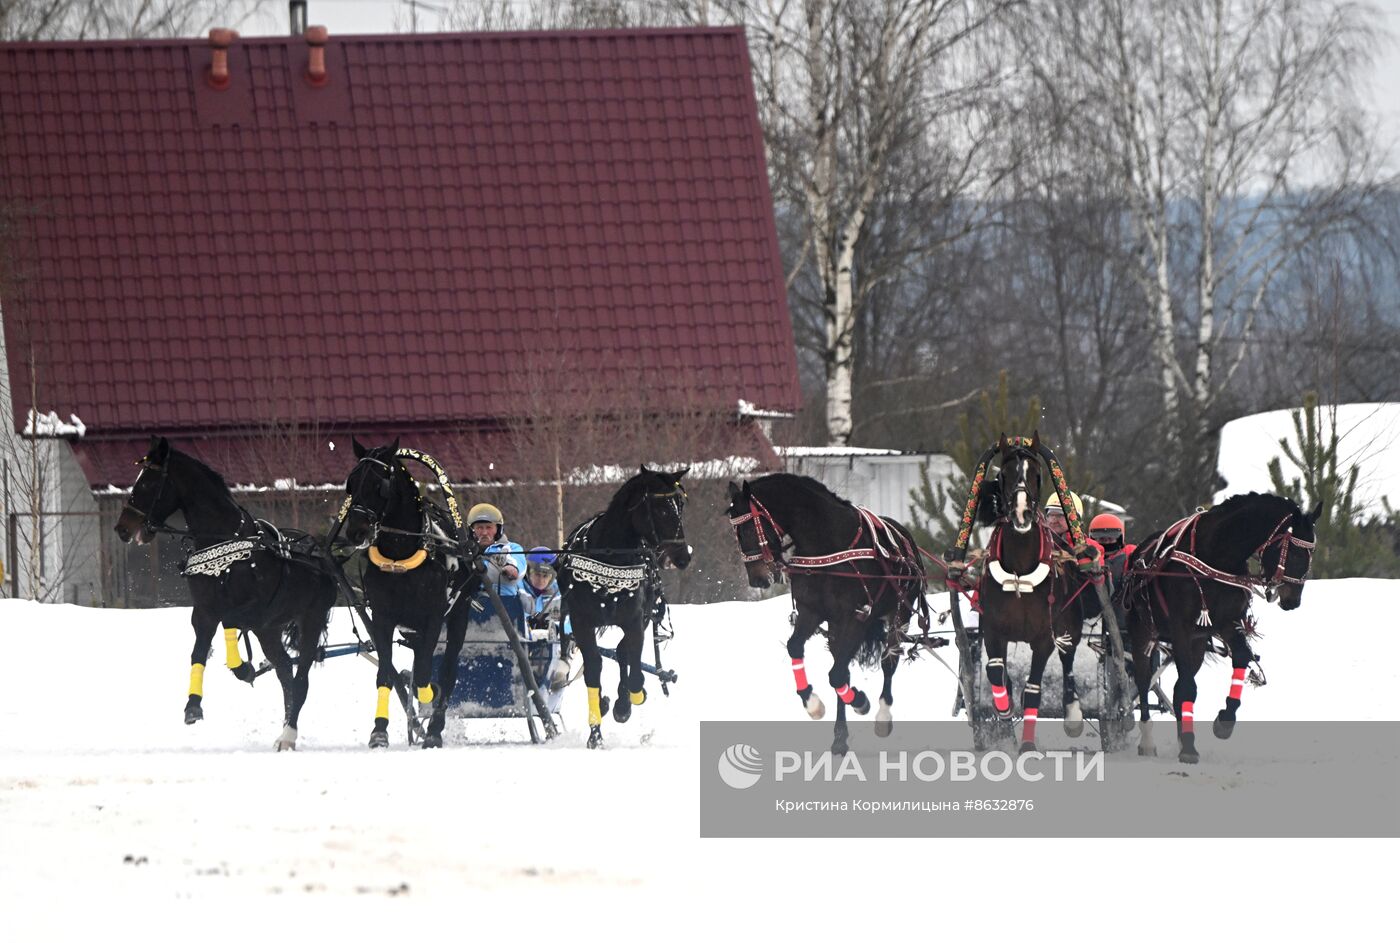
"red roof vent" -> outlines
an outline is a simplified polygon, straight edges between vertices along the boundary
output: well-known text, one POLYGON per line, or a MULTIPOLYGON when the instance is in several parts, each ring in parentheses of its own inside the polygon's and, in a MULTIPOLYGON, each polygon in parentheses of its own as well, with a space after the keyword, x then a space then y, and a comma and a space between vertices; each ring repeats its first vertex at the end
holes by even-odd
POLYGON ((228 64, 228 48, 239 35, 235 30, 224 28, 214 28, 209 31, 209 43, 213 54, 208 75, 208 84, 213 88, 220 90, 226 89, 230 83, 228 64))
POLYGON ((321 87, 327 84, 328 80, 325 63, 325 46, 328 41, 328 29, 324 26, 312 26, 307 28, 304 36, 309 48, 309 60, 305 77, 308 83, 315 87, 321 87))

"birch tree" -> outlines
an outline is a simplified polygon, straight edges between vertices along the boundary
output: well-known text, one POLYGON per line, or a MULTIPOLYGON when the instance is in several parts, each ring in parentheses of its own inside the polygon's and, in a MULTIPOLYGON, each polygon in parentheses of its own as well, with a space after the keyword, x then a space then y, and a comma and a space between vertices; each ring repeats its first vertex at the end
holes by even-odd
POLYGON ((936 251, 973 225, 935 226, 919 219, 862 270, 857 266, 877 202, 886 197, 934 213, 950 212, 970 195, 988 190, 1008 166, 1003 154, 993 154, 995 111, 985 107, 1007 75, 990 35, 1008 2, 965 3, 948 0, 715 0, 714 6, 747 27, 770 170, 779 211, 798 214, 801 244, 788 258, 790 287, 806 275, 819 321, 798 333, 818 350, 824 369, 827 441, 848 445, 852 432, 857 329, 871 294, 883 281, 900 278, 913 258, 936 251), (922 154, 935 172, 907 177, 891 173, 906 148, 922 154))
POLYGON ((0 0, 0 41, 31 40, 147 39, 196 36, 213 26, 240 27, 267 0, 0 0))
POLYGON ((1181 503, 1191 505, 1211 489, 1214 425, 1219 408, 1275 296, 1275 279, 1309 242, 1348 223, 1374 191, 1377 173, 1353 91, 1373 52, 1368 8, 1339 0, 1058 0, 1030 10, 1028 33, 1042 81, 1052 84, 1068 119, 1083 128, 1083 141, 1101 150, 1134 233, 1132 270, 1146 304, 1139 317, 1151 336, 1151 372, 1166 423, 1162 426, 1181 503))

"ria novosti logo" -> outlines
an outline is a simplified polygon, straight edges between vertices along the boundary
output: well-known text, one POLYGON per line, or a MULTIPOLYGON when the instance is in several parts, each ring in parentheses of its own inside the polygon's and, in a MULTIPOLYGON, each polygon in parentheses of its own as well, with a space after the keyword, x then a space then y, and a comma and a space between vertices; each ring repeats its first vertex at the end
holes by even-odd
POLYGON ((722 753, 718 762, 718 771, 725 784, 735 789, 747 789, 759 781, 763 770, 762 757, 757 749, 747 744, 740 743, 731 746, 722 753))

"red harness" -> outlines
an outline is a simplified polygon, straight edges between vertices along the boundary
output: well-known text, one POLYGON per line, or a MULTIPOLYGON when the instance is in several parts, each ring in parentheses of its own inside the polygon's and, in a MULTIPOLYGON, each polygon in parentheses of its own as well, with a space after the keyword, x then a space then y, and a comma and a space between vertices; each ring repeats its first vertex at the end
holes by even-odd
MULTIPOLYGON (((866 616, 871 612, 893 582, 916 582, 923 586, 928 581, 916 546, 868 508, 857 506, 859 522, 856 532, 848 548, 824 555, 784 556, 793 546, 791 539, 759 500, 750 494, 749 513, 729 518, 745 564, 761 561, 789 575, 826 575, 860 580, 868 600, 866 616), (759 547, 757 554, 744 553, 738 528, 751 521, 754 525, 759 547), (854 564, 867 560, 878 562, 884 572, 879 574, 862 573, 854 564), (851 564, 852 572, 819 572, 842 564, 851 564), (877 583, 875 593, 871 592, 870 581, 877 583), (774 540, 770 540, 766 531, 772 529, 774 540)), ((903 611, 907 605, 901 597, 900 607, 903 611)))
POLYGON ((1160 577, 1188 578, 1195 582, 1201 599, 1201 625, 1210 625, 1208 608, 1201 586, 1202 580, 1232 586, 1265 598, 1282 583, 1304 584, 1307 572, 1300 578, 1290 577, 1285 571, 1290 548, 1295 546, 1310 553, 1316 548, 1316 541, 1307 541, 1293 535, 1289 529, 1292 514, 1285 515, 1273 529, 1268 538, 1246 559, 1260 558, 1261 573, 1234 574, 1221 570, 1206 563, 1196 555, 1196 542, 1199 519, 1205 511, 1199 511, 1172 524, 1150 544, 1144 545, 1138 564, 1125 574, 1124 600, 1141 591, 1144 583, 1152 586, 1158 603, 1165 613, 1168 605, 1156 580, 1160 577), (1262 571, 1262 558, 1274 544, 1280 544, 1279 557, 1272 572, 1267 574, 1262 571), (1165 569, 1172 563, 1180 564, 1188 572, 1169 572, 1165 569))

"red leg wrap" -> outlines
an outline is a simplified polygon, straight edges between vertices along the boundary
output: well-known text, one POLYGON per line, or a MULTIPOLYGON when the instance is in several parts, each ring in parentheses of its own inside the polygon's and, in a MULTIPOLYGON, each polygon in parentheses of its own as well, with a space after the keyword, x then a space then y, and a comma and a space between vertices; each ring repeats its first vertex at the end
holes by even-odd
POLYGON ((991 688, 996 709, 1003 712, 1009 708, 1009 697, 1007 689, 999 686, 993 685, 991 688))
POLYGON ((1188 701, 1182 703, 1181 714, 1181 731, 1184 733, 1194 733, 1194 702, 1188 701))
POLYGON ((1033 743, 1035 739, 1035 729, 1038 716, 1038 708, 1026 708, 1024 712, 1022 741, 1025 742, 1033 743))
POLYGON ((802 690, 808 687, 808 680, 805 672, 804 661, 801 659, 792 659, 792 668, 796 684, 797 690, 802 690))
POLYGON ((1229 697, 1237 700, 1241 700, 1242 691, 1246 672, 1246 668, 1241 667, 1233 670, 1231 685, 1229 691, 1229 697))
POLYGON ((837 695, 843 703, 849 704, 853 701, 855 694, 854 689, 849 685, 845 685, 835 691, 837 695))

